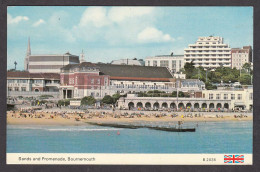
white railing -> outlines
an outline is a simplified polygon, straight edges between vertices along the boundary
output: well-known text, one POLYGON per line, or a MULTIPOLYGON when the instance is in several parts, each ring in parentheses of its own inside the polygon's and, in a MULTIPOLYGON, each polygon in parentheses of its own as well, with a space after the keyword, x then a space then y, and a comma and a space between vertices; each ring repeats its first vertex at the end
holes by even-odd
POLYGON ((8 96, 12 97, 16 97, 20 96, 27 97, 35 97, 43 95, 51 95, 55 98, 58 98, 59 96, 59 92, 37 92, 21 91, 7 91, 7 98, 8 96))

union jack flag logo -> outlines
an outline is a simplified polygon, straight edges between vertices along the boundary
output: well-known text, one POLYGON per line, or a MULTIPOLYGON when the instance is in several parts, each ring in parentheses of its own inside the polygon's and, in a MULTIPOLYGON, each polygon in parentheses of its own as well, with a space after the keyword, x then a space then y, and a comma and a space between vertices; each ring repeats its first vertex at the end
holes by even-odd
POLYGON ((244 155, 224 155, 224 163, 244 163, 244 155))

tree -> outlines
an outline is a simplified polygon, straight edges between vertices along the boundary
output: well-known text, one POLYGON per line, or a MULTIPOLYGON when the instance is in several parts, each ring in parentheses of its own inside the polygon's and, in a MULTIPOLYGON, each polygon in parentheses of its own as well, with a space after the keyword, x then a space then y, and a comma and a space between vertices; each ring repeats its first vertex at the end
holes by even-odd
POLYGON ((248 72, 251 70, 251 64, 250 63, 246 63, 241 67, 244 69, 248 72))
POLYGON ((185 96, 184 92, 180 91, 179 90, 178 97, 185 97, 185 96))
POLYGON ((119 100, 120 96, 121 97, 119 93, 112 95, 113 100, 113 104, 114 103, 118 102, 116 101, 119 100))
POLYGON ((173 91, 172 93, 172 97, 177 97, 177 91, 173 91))
POLYGON ((92 105, 96 103, 96 102, 95 98, 91 96, 86 96, 88 97, 83 97, 81 100, 81 105, 92 105))
POLYGON ((108 95, 104 96, 104 98, 102 99, 102 103, 109 104, 113 104, 114 103, 113 98, 109 95, 108 95))
POLYGON ((243 85, 251 85, 251 75, 246 74, 242 74, 239 78, 239 82, 243 85))
POLYGON ((193 75, 195 71, 195 67, 193 62, 192 60, 189 64, 189 62, 185 63, 184 68, 186 76, 187 79, 193 78, 191 77, 195 75, 193 75))
POLYGON ((205 85, 206 89, 209 90, 217 89, 217 87, 213 85, 209 82, 206 82, 205 85))

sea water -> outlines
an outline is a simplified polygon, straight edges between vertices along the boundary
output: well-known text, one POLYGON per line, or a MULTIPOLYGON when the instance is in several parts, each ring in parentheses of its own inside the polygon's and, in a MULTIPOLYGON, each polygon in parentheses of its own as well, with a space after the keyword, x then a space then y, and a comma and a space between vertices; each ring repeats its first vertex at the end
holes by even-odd
MULTIPOLYGON (((89 125, 79 126, 45 126, 33 125, 29 126, 15 125, 7 125, 7 153, 252 153, 253 145, 253 121, 230 121, 228 122, 207 122, 185 123, 184 127, 196 127, 196 132, 172 132, 153 130, 145 128, 133 129, 125 129, 113 128, 89 125)), ((167 125, 164 123, 153 123, 152 125, 161 126, 167 125)), ((177 125, 175 124, 169 124, 170 125, 177 125)))

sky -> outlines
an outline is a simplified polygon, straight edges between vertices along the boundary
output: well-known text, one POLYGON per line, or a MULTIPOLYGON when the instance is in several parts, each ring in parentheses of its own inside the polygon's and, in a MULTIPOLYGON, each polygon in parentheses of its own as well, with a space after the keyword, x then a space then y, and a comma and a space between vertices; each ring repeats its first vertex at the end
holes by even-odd
POLYGON ((24 70, 24 60, 26 53, 29 36, 30 38, 32 54, 63 54, 69 51, 71 54, 80 55, 83 49, 85 56, 85 60, 91 62, 102 62, 107 63, 117 59, 130 59, 135 58, 140 59, 144 59, 149 56, 174 54, 184 54, 184 48, 187 48, 189 44, 195 43, 199 36, 220 36, 224 38, 224 43, 229 44, 231 48, 236 48, 248 45, 253 45, 253 7, 143 7, 105 7, 101 6, 97 7, 72 6, 68 7, 56 6, 12 6, 7 8, 7 69, 13 69, 16 60, 18 70, 24 70))

